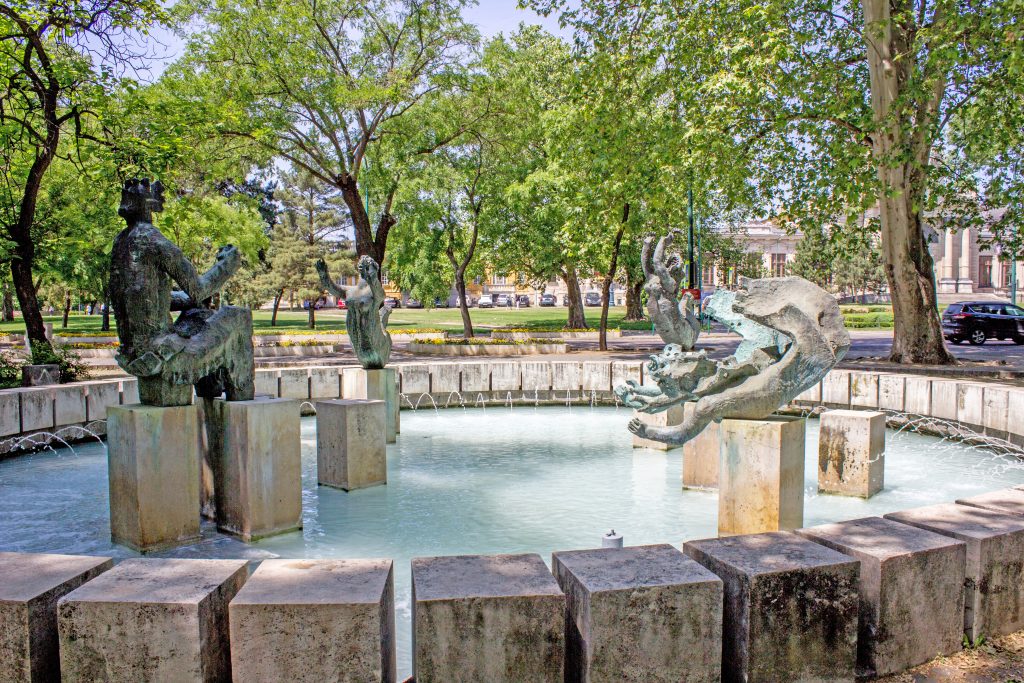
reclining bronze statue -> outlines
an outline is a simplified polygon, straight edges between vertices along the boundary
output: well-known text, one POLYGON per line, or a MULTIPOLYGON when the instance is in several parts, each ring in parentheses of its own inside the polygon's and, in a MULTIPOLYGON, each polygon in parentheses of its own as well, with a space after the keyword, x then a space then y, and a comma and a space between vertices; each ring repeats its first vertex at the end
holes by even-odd
POLYGON ((227 306, 212 311, 208 302, 240 267, 240 255, 234 246, 221 247, 211 268, 201 276, 185 255, 152 224, 152 214, 163 209, 163 185, 143 179, 125 182, 118 212, 128 225, 114 240, 111 262, 110 292, 120 345, 116 361, 127 372, 139 378, 139 397, 143 404, 157 406, 191 405, 194 390, 200 397, 215 398, 225 394, 229 401, 254 399, 254 367, 251 316, 249 309, 227 306), (182 311, 172 323, 170 311, 182 311), (172 282, 181 289, 172 291, 172 282))
POLYGON ((385 293, 379 277, 379 267, 376 261, 367 254, 359 259, 357 267, 360 277, 356 285, 347 288, 339 286, 331 279, 326 262, 321 259, 316 264, 322 286, 334 296, 346 302, 346 327, 354 352, 364 369, 383 369, 390 359, 392 340, 386 329, 390 308, 383 305, 385 293))

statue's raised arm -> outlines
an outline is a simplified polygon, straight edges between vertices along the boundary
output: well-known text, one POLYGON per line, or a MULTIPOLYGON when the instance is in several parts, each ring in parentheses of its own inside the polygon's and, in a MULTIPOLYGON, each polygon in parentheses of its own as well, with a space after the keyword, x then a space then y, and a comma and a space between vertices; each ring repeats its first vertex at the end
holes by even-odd
POLYGON ((348 294, 346 288, 340 286, 335 283, 330 276, 329 267, 324 259, 319 259, 315 265, 317 271, 323 288, 336 298, 344 300, 348 298, 348 294))

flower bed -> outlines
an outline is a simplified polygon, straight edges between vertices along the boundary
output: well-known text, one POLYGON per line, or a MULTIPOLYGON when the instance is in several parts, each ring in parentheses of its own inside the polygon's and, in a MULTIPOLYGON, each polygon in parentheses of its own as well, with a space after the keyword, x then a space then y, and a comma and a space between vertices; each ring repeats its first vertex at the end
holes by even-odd
POLYGON ((552 340, 531 338, 513 340, 509 339, 476 338, 459 338, 427 340, 408 343, 407 350, 412 353, 447 356, 506 356, 560 353, 565 353, 568 346, 564 343, 553 343, 552 340))

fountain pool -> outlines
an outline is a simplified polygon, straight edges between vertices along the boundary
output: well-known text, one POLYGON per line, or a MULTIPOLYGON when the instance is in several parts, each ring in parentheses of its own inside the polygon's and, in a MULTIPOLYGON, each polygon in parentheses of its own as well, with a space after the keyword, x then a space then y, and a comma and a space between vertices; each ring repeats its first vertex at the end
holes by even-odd
MULTIPOLYGON (((627 545, 666 542, 674 544, 716 534, 717 496, 712 492, 680 491, 681 451, 634 450, 625 427, 633 411, 603 407, 527 407, 403 412, 400 442, 388 448, 389 485, 350 493, 316 486, 315 418, 303 419, 303 530, 247 546, 204 527, 204 541, 168 554, 191 557, 386 557, 395 559, 395 589, 400 673, 410 674, 410 558, 430 555, 538 552, 548 561, 552 551, 600 546, 601 535, 611 527, 623 534, 627 545)), ((47 451, 0 461, 0 550, 100 554, 124 557, 134 553, 110 544, 105 447, 99 443, 87 443, 54 452, 47 451)), ((888 432, 885 490, 868 501, 816 494, 817 420, 808 420, 804 525, 850 519, 954 499, 1024 482, 1024 462, 965 445, 908 432, 888 432)))

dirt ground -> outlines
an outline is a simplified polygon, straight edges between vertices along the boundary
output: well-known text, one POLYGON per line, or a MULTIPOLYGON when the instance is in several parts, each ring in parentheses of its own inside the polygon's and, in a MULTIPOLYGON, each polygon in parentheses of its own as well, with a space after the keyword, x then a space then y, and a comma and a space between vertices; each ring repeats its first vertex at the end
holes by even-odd
POLYGON ((980 645, 948 657, 942 657, 904 673, 876 680, 886 683, 1024 683, 1024 632, 1019 632, 980 645))

